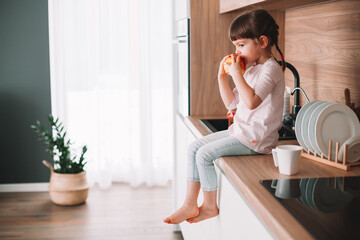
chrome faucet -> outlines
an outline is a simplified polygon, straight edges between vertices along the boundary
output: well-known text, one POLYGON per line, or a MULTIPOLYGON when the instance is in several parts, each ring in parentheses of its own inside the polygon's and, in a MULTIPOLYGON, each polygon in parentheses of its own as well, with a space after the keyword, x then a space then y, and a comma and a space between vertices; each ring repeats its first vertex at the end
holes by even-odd
POLYGON ((308 104, 310 101, 307 96, 304 90, 300 87, 296 87, 292 90, 291 95, 293 95, 295 91, 300 90, 303 94, 308 104))

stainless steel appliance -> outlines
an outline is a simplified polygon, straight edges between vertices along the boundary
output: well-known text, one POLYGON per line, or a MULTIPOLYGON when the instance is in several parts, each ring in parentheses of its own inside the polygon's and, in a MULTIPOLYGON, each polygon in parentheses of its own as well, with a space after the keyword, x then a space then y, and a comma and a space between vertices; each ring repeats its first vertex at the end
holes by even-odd
POLYGON ((177 60, 175 65, 175 69, 176 75, 175 74, 176 84, 176 101, 177 111, 184 117, 190 115, 190 19, 188 18, 177 20, 176 25, 176 50, 177 60))

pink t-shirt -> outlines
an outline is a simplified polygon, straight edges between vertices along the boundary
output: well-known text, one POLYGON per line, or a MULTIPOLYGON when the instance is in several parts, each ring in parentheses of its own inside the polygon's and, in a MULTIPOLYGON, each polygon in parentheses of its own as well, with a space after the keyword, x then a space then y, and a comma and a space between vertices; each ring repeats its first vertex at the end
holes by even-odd
POLYGON ((242 100, 236 88, 234 90, 235 97, 232 103, 226 109, 231 110, 237 108, 233 124, 228 128, 231 135, 237 138, 240 142, 254 151, 261 153, 267 154, 271 153, 271 149, 275 147, 278 141, 278 131, 282 126, 283 100, 283 96, 285 85, 283 72, 280 66, 274 58, 270 58, 263 64, 259 64, 249 67, 244 74, 244 78, 248 84, 262 100, 262 103, 255 109, 251 110, 250 111, 242 100))

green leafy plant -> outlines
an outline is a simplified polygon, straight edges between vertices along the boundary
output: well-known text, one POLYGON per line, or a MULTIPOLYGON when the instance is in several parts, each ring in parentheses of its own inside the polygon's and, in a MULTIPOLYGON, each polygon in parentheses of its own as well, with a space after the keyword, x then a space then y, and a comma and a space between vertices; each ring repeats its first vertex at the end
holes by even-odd
POLYGON ((83 146, 81 155, 78 160, 76 160, 77 156, 71 152, 71 148, 69 147, 73 144, 70 141, 65 139, 67 133, 64 130, 63 123, 59 121, 59 118, 54 119, 54 118, 51 114, 47 117, 51 125, 51 132, 43 125, 38 121, 36 121, 35 125, 31 125, 31 128, 37 133, 38 139, 44 143, 46 147, 46 152, 48 152, 54 161, 54 171, 58 173, 78 173, 84 171, 84 167, 87 162, 84 159, 84 155, 87 151, 87 147, 83 146), (55 136, 51 133, 54 132, 55 136))

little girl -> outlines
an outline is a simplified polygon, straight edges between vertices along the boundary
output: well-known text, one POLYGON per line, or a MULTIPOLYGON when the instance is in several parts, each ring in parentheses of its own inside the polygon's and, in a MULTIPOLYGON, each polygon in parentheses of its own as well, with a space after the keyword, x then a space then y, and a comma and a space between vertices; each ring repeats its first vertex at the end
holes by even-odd
POLYGON ((221 97, 227 109, 231 110, 237 108, 233 124, 226 130, 214 133, 197 140, 190 144, 188 154, 188 174, 187 191, 184 203, 177 211, 162 221, 171 224, 178 224, 185 220, 189 222, 194 223, 217 216, 219 211, 216 200, 217 194, 217 178, 213 161, 222 156, 241 155, 270 154, 272 149, 276 146, 279 137, 278 132, 282 125, 283 95, 285 86, 283 74, 285 67, 285 61, 278 45, 278 26, 272 16, 264 10, 253 10, 242 14, 231 23, 229 36, 236 49, 237 58, 232 55, 232 62, 228 70, 236 86, 233 91, 230 87, 224 71, 225 57, 221 61, 218 74, 218 80, 221 97), (283 70, 272 56, 271 49, 273 45, 281 55, 283 70), (204 201, 199 208, 197 202, 200 186, 203 191, 204 201), (248 68, 243 75, 241 71, 240 56, 244 59, 248 68))

